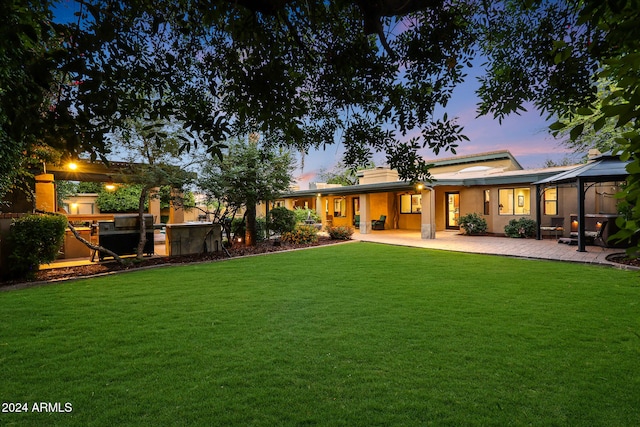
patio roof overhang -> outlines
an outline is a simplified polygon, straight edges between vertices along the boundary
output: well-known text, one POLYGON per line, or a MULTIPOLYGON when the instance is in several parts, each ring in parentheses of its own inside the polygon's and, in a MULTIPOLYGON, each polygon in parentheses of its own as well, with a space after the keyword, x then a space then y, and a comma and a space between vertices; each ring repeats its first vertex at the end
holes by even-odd
MULTIPOLYGON (((46 169, 48 173, 54 174, 54 180, 61 180, 87 182, 98 182, 125 183, 131 181, 129 177, 140 173, 140 167, 144 167, 145 164, 125 162, 111 162, 107 165, 100 162, 92 162, 84 160, 75 161, 77 168, 73 171, 66 165, 47 165, 46 169)), ((166 168, 179 170, 180 168, 176 166, 168 166, 167 164, 166 168)), ((164 185, 165 183, 159 182, 158 185, 164 185)))
POLYGON ((300 190, 284 194, 282 197, 287 198, 295 197, 338 196, 387 192, 400 191, 408 191, 417 190, 416 186, 417 184, 406 181, 397 181, 393 182, 387 182, 371 184, 323 188, 304 190, 300 190))
POLYGON ((578 252, 584 252, 586 244, 585 233, 585 183, 595 183, 602 182, 623 181, 627 179, 629 173, 626 168, 630 161, 622 161, 619 156, 608 153, 594 158, 586 164, 571 170, 560 173, 533 183, 537 186, 538 200, 537 207, 538 239, 541 238, 540 224, 541 220, 541 206, 540 199, 542 195, 541 187, 542 187, 575 182, 578 188, 578 252))
MULTIPOLYGON (((516 184, 531 185, 531 182, 544 179, 556 174, 556 172, 545 172, 541 170, 535 171, 515 171, 493 175, 487 175, 480 172, 468 174, 462 173, 448 174, 444 174, 442 178, 435 176, 433 181, 423 185, 427 188, 431 188, 441 186, 467 186, 513 185, 516 184)), ((304 190, 295 191, 283 194, 284 198, 300 197, 333 196, 339 196, 387 192, 408 191, 417 191, 416 184, 408 181, 396 181, 371 184, 334 187, 304 190)))

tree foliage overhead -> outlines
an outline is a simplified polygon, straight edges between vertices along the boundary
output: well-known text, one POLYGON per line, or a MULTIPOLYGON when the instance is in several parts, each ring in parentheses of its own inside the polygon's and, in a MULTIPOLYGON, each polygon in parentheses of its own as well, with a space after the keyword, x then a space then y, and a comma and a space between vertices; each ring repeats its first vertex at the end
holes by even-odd
POLYGON ((220 154, 224 139, 259 131, 266 145, 276 145, 303 151, 340 142, 346 147, 345 161, 350 165, 365 164, 374 152, 386 152, 388 165, 399 168, 402 177, 419 179, 427 174, 425 162, 415 151, 426 146, 436 150, 454 149, 458 141, 465 139, 456 123, 433 116, 434 108, 447 102, 455 85, 463 79, 463 65, 471 58, 473 38, 467 21, 472 5, 456 2, 426 1, 397 1, 363 2, 273 1, 267 2, 142 0, 133 2, 92 1, 82 2, 80 15, 66 42, 68 56, 61 58, 62 81, 78 82, 77 86, 61 84, 54 112, 57 120, 69 118, 67 129, 82 137, 71 149, 91 151, 95 157, 105 154, 104 137, 129 117, 143 117, 153 120, 172 120, 181 122, 189 133, 183 144, 184 150, 201 143, 213 154, 220 154))
POLYGON ((49 91, 56 72, 56 64, 54 57, 58 50, 57 40, 51 26, 50 1, 9 1, 0 3, 0 14, 4 22, 0 28, 0 198, 13 187, 18 185, 20 176, 27 172, 25 161, 30 160, 37 149, 42 147, 43 111, 47 107, 49 91))

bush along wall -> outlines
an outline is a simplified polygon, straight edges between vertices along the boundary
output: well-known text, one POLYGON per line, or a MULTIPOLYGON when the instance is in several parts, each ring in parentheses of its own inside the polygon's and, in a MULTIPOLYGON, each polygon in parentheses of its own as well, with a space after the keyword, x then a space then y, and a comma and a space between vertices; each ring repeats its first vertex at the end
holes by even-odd
POLYGON ((487 233, 488 226, 486 220, 477 213, 471 213, 460 217, 458 221, 460 228, 464 230, 465 234, 470 235, 479 235, 487 233))
POLYGON ((519 219, 511 219, 504 229, 506 235, 510 237, 519 238, 534 237, 536 233, 536 221, 528 218, 523 217, 519 219))
POLYGON ((28 277, 38 271, 40 265, 54 261, 60 250, 64 240, 64 235, 67 224, 67 218, 61 215, 26 215, 13 221, 9 237, 11 252, 8 258, 10 263, 9 274, 14 277, 28 277))

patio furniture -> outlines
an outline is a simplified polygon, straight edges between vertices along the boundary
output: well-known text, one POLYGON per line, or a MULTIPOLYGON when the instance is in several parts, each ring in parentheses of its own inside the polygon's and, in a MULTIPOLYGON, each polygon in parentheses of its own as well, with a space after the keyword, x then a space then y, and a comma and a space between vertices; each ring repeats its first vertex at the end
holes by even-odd
POLYGON ((354 227, 359 227, 360 225, 360 215, 355 215, 354 218, 353 223, 354 227))
POLYGON ((608 247, 607 242, 603 237, 603 234, 606 227, 608 223, 608 221, 603 221, 600 226, 595 235, 593 241, 594 245, 601 246, 604 250, 604 248, 608 247))
POLYGON ((547 226, 541 226, 540 229, 542 231, 551 231, 555 232, 555 237, 557 240, 558 236, 558 232, 564 232, 564 218, 562 217, 552 217, 551 220, 551 224, 547 226))
POLYGON ((385 228, 384 229, 386 219, 386 215, 381 215, 379 220, 373 220, 372 223, 372 230, 384 230, 385 228))

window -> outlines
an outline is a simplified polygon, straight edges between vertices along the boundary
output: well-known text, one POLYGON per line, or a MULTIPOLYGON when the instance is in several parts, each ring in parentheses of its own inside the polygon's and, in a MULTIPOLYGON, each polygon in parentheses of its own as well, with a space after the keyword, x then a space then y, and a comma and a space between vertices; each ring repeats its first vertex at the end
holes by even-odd
POLYGON ((484 215, 490 215, 490 190, 484 190, 484 212, 483 210, 484 215))
POLYGON ((400 212, 404 214, 421 213, 422 195, 420 194, 406 194, 400 196, 400 212))
POLYGON ((346 201, 343 197, 338 199, 334 199, 334 217, 346 217, 346 201))
POLYGON ((499 189, 499 215, 530 215, 530 188, 510 188, 508 189, 499 189))
POLYGON ((544 198, 544 215, 557 215, 558 209, 557 201, 558 203, 557 187, 551 187, 553 188, 548 188, 543 192, 544 198))

